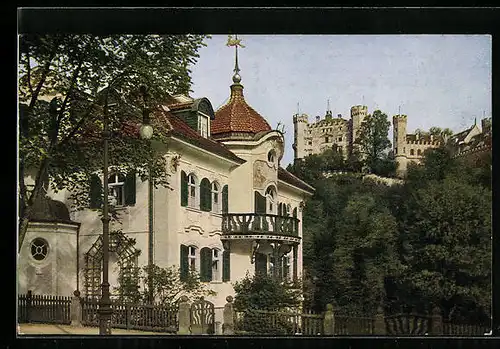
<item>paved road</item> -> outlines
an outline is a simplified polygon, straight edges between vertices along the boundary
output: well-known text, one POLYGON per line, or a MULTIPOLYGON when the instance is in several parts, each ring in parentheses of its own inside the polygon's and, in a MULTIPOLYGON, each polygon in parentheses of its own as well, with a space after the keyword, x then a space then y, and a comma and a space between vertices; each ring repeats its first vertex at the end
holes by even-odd
MULTIPOLYGON (((100 330, 96 327, 73 327, 68 325, 46 324, 32 324, 19 324, 19 335, 42 335, 46 334, 69 335, 98 335, 100 330)), ((154 332, 131 330, 117 329, 112 328, 112 335, 169 335, 168 333, 154 332)))

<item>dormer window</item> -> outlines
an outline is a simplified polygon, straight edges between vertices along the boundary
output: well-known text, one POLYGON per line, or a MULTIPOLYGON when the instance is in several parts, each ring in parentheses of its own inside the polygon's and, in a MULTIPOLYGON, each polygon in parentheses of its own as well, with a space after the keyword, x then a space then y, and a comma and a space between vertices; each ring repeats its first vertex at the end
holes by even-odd
POLYGON ((198 130, 201 136, 205 138, 208 138, 209 123, 208 122, 209 117, 201 114, 199 114, 198 121, 198 130))

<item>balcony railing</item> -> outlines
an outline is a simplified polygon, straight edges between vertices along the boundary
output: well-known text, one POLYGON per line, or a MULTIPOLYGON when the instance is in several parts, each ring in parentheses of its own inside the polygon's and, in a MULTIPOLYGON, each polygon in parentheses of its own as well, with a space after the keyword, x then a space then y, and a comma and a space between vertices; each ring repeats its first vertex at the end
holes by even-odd
POLYGON ((281 216, 270 214, 242 213, 233 214, 232 212, 227 214, 223 214, 222 227, 222 233, 226 235, 237 235, 235 234, 247 235, 264 234, 279 235, 295 237, 299 236, 298 232, 299 222, 298 218, 287 216, 281 216))

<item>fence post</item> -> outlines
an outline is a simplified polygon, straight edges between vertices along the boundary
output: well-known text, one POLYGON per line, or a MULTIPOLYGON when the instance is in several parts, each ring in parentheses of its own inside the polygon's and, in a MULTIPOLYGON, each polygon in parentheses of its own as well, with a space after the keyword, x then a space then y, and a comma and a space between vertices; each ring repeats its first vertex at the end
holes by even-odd
POLYGON ((443 324, 440 308, 436 306, 436 307, 433 308, 432 313, 431 322, 432 326, 431 333, 433 335, 442 335, 443 333, 443 327, 442 322, 443 324))
POLYGON ((330 303, 329 302, 326 306, 326 310, 324 316, 323 323, 324 335, 328 335, 333 336, 335 333, 335 324, 334 309, 332 304, 330 303))
POLYGON ((126 303, 125 306, 126 325, 126 329, 129 330, 130 330, 131 326, 131 305, 128 303, 126 303))
POLYGON ((189 334, 190 334, 190 327, 191 323, 190 314, 190 304, 188 303, 188 299, 186 296, 182 296, 179 303, 178 310, 178 324, 179 322, 178 334, 184 335, 189 334))
POLYGON ((81 327, 82 325, 82 306, 80 296, 80 292, 76 289, 73 294, 74 295, 71 300, 70 316, 71 322, 71 326, 81 327))
POLYGON ((231 296, 227 296, 226 299, 227 302, 224 307, 223 312, 223 320, 222 331, 224 335, 233 335, 234 333, 234 314, 233 297, 231 296))
POLYGON ((385 335, 386 331, 385 316, 383 307, 380 304, 377 309, 377 312, 374 319, 374 323, 373 334, 378 335, 385 335))
POLYGON ((31 317, 32 299, 32 290, 28 290, 26 298, 26 322, 29 323, 31 322, 31 317))

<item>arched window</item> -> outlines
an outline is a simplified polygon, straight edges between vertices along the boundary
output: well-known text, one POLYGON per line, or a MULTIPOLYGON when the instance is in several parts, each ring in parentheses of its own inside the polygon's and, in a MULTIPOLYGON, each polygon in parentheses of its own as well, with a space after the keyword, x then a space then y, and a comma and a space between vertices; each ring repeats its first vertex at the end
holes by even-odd
POLYGON ((216 213, 220 213, 221 209, 220 187, 218 183, 214 181, 211 186, 212 196, 212 211, 216 213))
POLYGON ((200 209, 207 212, 211 211, 212 207, 212 203, 211 186, 210 182, 207 178, 203 178, 200 183, 200 209))
POLYGON ((288 204, 286 206, 285 216, 290 216, 291 212, 291 206, 292 205, 288 204))
POLYGON ((267 156, 267 160, 270 164, 274 164, 276 160, 276 153, 274 149, 273 149, 269 151, 267 156))
POLYGON ((417 155, 420 156, 421 155, 421 151, 419 148, 417 151, 417 155))
POLYGON ((268 187, 265 193, 266 194, 267 212, 268 213, 275 213, 277 208, 276 201, 276 191, 274 187, 275 186, 272 186, 268 187))
POLYGON ((191 173, 192 174, 189 174, 187 178, 188 194, 188 205, 191 207, 198 207, 199 189, 197 183, 197 179, 195 175, 191 173))
POLYGON ((414 155, 414 149, 410 149, 410 155, 414 155))

